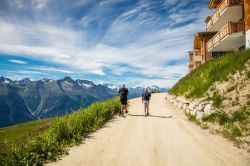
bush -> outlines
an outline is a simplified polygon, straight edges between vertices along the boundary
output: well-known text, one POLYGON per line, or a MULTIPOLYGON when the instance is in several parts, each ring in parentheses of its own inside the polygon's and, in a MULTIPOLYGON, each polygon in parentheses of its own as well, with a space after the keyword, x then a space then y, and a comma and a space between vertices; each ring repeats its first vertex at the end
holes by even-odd
POLYGON ((230 92, 236 89, 236 86, 235 85, 230 87, 227 89, 227 92, 230 92))
POLYGON ((63 117, 57 118, 55 123, 44 133, 36 138, 33 142, 25 145, 19 145, 12 148, 10 156, 0 156, 0 165, 43 165, 44 162, 49 161, 53 161, 57 159, 61 155, 67 152, 66 147, 80 143, 85 136, 99 128, 106 122, 113 117, 113 116, 119 108, 120 104, 118 99, 114 98, 107 101, 93 104, 86 109, 81 109, 68 115, 63 117))
POLYGON ((243 136, 242 135, 241 130, 237 127, 233 127, 228 130, 223 130, 222 133, 223 136, 228 139, 235 142, 235 143, 239 144, 239 140, 238 142, 237 137, 243 136))
POLYGON ((239 111, 237 111, 232 114, 232 121, 237 122, 237 121, 240 122, 246 120, 247 118, 246 112, 243 110, 239 111))
POLYGON ((249 129, 246 127, 248 122, 248 113, 249 113, 245 106, 239 111, 235 112, 230 116, 223 112, 217 112, 212 114, 208 116, 203 118, 202 120, 206 122, 210 122, 212 123, 216 122, 220 125, 223 125, 223 130, 221 131, 219 131, 224 137, 230 140, 239 145, 240 143, 240 141, 236 138, 242 136, 242 131, 247 130, 249 129))
POLYGON ((211 99, 213 102, 213 106, 219 108, 221 105, 223 100, 222 96, 221 96, 218 94, 214 94, 211 99))
POLYGON ((221 125, 223 125, 227 123, 230 123, 232 121, 230 117, 225 113, 221 112, 215 112, 217 113, 213 113, 210 115, 202 118, 203 121, 208 122, 213 122, 211 123, 216 122, 217 122, 221 125))
POLYGON ((223 125, 227 123, 230 123, 231 121, 230 117, 225 113, 221 113, 217 115, 218 117, 218 121, 220 125, 223 125))
POLYGON ((217 117, 217 113, 213 113, 210 115, 206 116, 202 118, 202 121, 207 122, 215 122, 217 117))

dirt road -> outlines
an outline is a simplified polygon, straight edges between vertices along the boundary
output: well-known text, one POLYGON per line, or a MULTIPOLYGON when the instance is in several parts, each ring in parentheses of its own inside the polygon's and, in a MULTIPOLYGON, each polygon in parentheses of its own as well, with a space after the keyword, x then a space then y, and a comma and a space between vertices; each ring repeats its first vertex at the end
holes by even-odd
POLYGON ((163 94, 154 94, 150 104, 151 116, 147 117, 144 117, 143 106, 140 99, 136 99, 130 100, 130 106, 128 115, 125 118, 117 117, 112 120, 101 129, 93 134, 80 145, 71 149, 68 156, 65 156, 59 161, 48 165, 77 166, 163 166, 241 166, 250 165, 250 153, 244 152, 236 148, 230 143, 220 136, 210 134, 208 130, 203 130, 198 126, 188 121, 183 113, 172 106, 164 99, 165 95, 163 94))

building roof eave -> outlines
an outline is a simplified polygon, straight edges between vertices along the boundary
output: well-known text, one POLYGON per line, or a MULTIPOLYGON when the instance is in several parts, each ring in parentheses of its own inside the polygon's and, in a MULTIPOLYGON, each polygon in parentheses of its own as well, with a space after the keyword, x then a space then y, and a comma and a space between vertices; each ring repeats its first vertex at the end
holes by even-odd
POLYGON ((221 2, 223 0, 210 0, 208 7, 210 9, 217 8, 217 7, 221 2))

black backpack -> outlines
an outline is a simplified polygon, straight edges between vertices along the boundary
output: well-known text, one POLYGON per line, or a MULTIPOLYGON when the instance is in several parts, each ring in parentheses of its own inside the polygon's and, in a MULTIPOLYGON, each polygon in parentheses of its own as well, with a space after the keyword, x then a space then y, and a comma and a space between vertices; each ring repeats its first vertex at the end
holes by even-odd
POLYGON ((120 90, 120 96, 123 97, 127 97, 128 92, 127 88, 123 88, 121 89, 120 90))
POLYGON ((148 101, 149 100, 151 95, 149 94, 151 93, 146 92, 145 93, 144 92, 142 96, 144 100, 148 101))

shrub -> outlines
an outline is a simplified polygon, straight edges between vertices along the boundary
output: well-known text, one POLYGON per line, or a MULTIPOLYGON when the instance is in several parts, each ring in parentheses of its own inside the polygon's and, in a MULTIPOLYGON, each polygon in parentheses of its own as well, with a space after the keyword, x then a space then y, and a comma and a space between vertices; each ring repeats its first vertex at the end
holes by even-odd
POLYGON ((223 100, 221 96, 217 94, 215 95, 214 95, 212 99, 213 101, 213 105, 216 107, 220 107, 222 103, 223 100))
POLYGON ((235 85, 230 87, 227 89, 227 92, 230 92, 236 89, 236 86, 235 85))
POLYGON ((227 123, 230 123, 231 121, 230 117, 225 113, 221 112, 215 112, 217 113, 213 113, 210 115, 202 118, 203 121, 208 122, 213 122, 211 123, 216 122, 217 122, 221 125, 223 125, 227 123))
POLYGON ((212 97, 209 97, 205 100, 212 100, 213 102, 213 106, 219 108, 221 106, 223 99, 224 98, 217 93, 214 93, 212 97))
POLYGON ((215 122, 217 117, 217 113, 213 113, 210 115, 206 116, 202 118, 202 121, 207 122, 215 122))
POLYGON ((237 111, 232 114, 232 121, 236 122, 237 121, 241 122, 242 121, 246 120, 247 118, 246 112, 245 112, 243 108, 241 111, 237 111))
POLYGON ((188 114, 189 113, 185 113, 185 114, 188 118, 188 120, 198 125, 201 125, 200 120, 199 122, 196 118, 196 116, 188 114))
POLYGON ((223 125, 227 123, 230 123, 231 121, 230 117, 225 113, 219 113, 221 114, 217 114, 218 118, 218 121, 220 125, 223 125))

